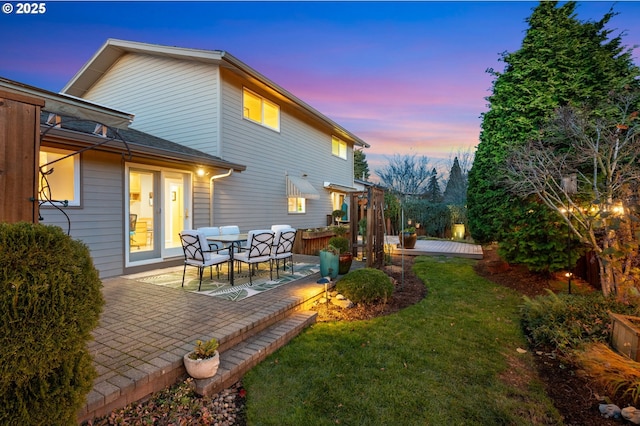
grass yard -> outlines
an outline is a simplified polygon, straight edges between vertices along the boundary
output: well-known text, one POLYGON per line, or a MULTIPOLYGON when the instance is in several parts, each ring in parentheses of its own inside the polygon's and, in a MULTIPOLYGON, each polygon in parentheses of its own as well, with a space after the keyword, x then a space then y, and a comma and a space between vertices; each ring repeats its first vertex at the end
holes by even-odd
POLYGON ((251 425, 445 425, 479 424, 484 425, 561 424, 560 417, 535 376, 532 355, 517 350, 528 346, 519 325, 518 308, 522 300, 519 294, 477 276, 472 269, 474 260, 450 258, 418 257, 413 268, 428 288, 427 298, 395 314, 366 321, 318 323, 249 372, 242 381, 247 393, 246 421, 251 425))

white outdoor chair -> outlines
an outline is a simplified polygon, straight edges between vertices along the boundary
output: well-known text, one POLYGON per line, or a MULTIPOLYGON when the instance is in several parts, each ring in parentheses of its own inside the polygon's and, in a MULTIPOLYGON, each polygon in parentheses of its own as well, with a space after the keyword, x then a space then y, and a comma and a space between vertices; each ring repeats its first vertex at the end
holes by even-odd
POLYGON ((279 225, 272 225, 271 227, 271 231, 276 232, 279 230, 288 229, 292 229, 292 228, 290 225, 282 224, 279 225))
POLYGON ((232 225, 230 226, 221 226, 219 227, 220 235, 240 234, 239 226, 232 225))
POLYGON ((271 280, 272 278, 272 272, 271 251, 274 237, 274 233, 269 230, 253 230, 248 233, 246 250, 236 254, 235 255, 234 259, 241 263, 245 263, 249 265, 249 269, 250 285, 252 285, 252 277, 255 269, 259 263, 269 263, 271 280))
MULTIPOLYGON (((238 226, 232 225, 228 225, 230 226, 221 226, 219 227, 220 233, 220 235, 229 235, 240 234, 240 230, 238 226)), ((238 252, 243 248, 241 244, 236 245, 236 252, 238 252)), ((224 247, 227 248, 233 245, 234 244, 225 244, 224 247)))
POLYGON ((293 247, 296 236, 296 229, 290 228, 285 228, 276 231, 272 247, 271 256, 271 260, 276 262, 276 269, 278 279, 279 277, 279 261, 283 259, 283 270, 286 270, 286 260, 290 259, 291 273, 294 274, 293 265, 293 247))
MULTIPOLYGON (((182 244, 185 258, 183 272, 182 287, 184 287, 184 282, 187 266, 193 266, 198 268, 199 272, 199 283, 198 292, 201 288, 204 269, 206 266, 210 267, 210 276, 212 280, 212 266, 221 264, 230 260, 230 255, 217 254, 207 250, 208 243, 204 234, 196 230, 184 230, 179 234, 182 244)), ((219 277, 219 269, 218 271, 218 279, 219 277)))
MULTIPOLYGON (((197 230, 203 233, 205 237, 214 236, 220 236, 220 229, 217 227, 201 227, 197 229, 197 230)), ((224 248, 222 243, 219 242, 207 241, 209 247, 209 251, 218 252, 224 248)))

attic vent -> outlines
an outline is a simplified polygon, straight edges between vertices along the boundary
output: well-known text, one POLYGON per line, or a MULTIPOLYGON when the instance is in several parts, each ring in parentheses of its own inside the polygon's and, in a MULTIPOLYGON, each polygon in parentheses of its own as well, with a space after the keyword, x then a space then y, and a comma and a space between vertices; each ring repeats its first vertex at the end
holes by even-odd
POLYGON ((61 117, 58 115, 54 113, 49 113, 46 123, 51 126, 52 126, 60 128, 61 126, 61 117))
POLYGON ((95 134, 104 137, 106 137, 107 133, 107 127, 103 125, 98 123, 98 125, 97 123, 93 132, 95 134))

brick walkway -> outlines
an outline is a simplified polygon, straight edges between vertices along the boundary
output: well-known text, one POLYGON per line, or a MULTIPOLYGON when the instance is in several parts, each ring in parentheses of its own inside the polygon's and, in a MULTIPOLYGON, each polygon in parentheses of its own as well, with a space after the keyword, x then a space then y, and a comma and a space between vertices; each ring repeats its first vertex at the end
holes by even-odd
MULTIPOLYGON (((218 338, 221 362, 219 371, 215 378, 196 382, 197 391, 207 393, 214 393, 234 383, 265 357, 285 344, 307 326, 315 322, 315 313, 308 310, 314 300, 324 294, 324 286, 315 283, 321 275, 318 273, 240 301, 230 301, 120 277, 105 279, 103 290, 106 303, 99 325, 93 332, 94 340, 88 344, 99 376, 95 381, 93 390, 88 394, 86 406, 79 413, 79 422, 111 412, 176 382, 185 375, 182 357, 191 350, 196 339, 218 338)), ((438 254, 482 258, 482 248, 469 244, 419 240, 415 250, 405 250, 409 254, 438 254)), ((295 262, 318 263, 318 257, 294 255, 295 262)), ((387 244, 397 244, 397 237, 388 237, 387 244)), ((359 262, 354 261, 353 269, 364 266, 359 262)))
MULTIPOLYGON (((106 305, 100 319, 100 324, 93 332, 94 340, 88 344, 99 376, 95 381, 93 390, 87 396, 87 404, 79 414, 79 420, 86 420, 124 406, 177 381, 185 374, 182 357, 193 348, 194 340, 216 338, 220 341, 221 369, 223 362, 223 354, 244 339, 284 319, 293 312, 308 309, 312 300, 324 292, 324 286, 316 283, 319 277, 318 273, 240 301, 231 301, 137 281, 121 277, 105 279, 103 289, 106 305)), ((296 256, 296 261, 318 263, 318 257, 296 256)))

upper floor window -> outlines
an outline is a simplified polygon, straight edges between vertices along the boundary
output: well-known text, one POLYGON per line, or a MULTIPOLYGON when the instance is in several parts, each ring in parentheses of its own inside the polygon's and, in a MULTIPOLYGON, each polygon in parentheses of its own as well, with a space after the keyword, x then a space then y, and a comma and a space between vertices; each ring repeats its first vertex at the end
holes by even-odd
POLYGON ((332 154, 341 158, 346 159, 347 159, 347 146, 346 142, 343 141, 334 136, 332 138, 332 154))
POLYGON ((243 91, 243 116, 245 118, 270 128, 276 131, 280 131, 280 111, 279 106, 256 94, 245 88, 243 91))
POLYGON ((45 174, 46 181, 40 175, 39 186, 39 193, 42 193, 43 187, 48 186, 48 191, 45 187, 45 197, 41 194, 39 198, 60 201, 68 201, 68 205, 73 206, 80 206, 80 162, 79 155, 68 155, 74 152, 46 147, 41 147, 39 155, 39 167, 46 165, 42 170, 45 173, 53 169, 50 174, 45 174))

